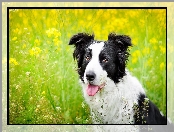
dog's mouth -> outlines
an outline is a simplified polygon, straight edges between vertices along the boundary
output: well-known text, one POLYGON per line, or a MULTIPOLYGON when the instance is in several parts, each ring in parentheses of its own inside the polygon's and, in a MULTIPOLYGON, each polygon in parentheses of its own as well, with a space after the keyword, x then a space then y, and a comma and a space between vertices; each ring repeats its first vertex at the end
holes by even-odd
POLYGON ((102 84, 98 86, 99 85, 95 85, 89 84, 88 85, 86 89, 87 93, 89 96, 93 96, 100 90, 105 86, 105 83, 102 84))

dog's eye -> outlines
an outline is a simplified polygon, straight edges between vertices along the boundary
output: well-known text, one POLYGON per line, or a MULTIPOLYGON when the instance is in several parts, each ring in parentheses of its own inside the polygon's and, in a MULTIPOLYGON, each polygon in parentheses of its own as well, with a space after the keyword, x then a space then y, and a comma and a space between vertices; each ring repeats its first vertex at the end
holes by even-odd
POLYGON ((108 62, 108 60, 109 59, 105 58, 101 61, 104 63, 108 62))
POLYGON ((87 56, 85 57, 86 61, 88 61, 92 58, 89 56, 87 56))

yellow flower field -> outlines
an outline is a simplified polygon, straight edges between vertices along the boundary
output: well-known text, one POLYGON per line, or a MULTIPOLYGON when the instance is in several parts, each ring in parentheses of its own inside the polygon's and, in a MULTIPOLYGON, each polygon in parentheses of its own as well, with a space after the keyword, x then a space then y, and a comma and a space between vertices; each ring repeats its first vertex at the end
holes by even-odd
MULTIPOLYGON (((107 40, 108 34, 112 32, 128 35, 132 38, 133 47, 130 48, 131 55, 128 62, 127 67, 131 72, 135 76, 140 80, 146 91, 148 96, 159 108, 166 116, 166 9, 17 9, 9 11, 9 84, 9 123, 12 124, 88 124, 92 122, 89 113, 89 108, 84 100, 81 88, 79 84, 78 79, 76 63, 73 59, 72 55, 74 47, 68 45, 71 36, 80 32, 86 32, 91 34, 95 34, 95 39, 100 40, 107 40)), ((168 68, 172 69, 172 63, 168 63, 168 68)), ((174 48, 169 44, 172 53, 174 48)))

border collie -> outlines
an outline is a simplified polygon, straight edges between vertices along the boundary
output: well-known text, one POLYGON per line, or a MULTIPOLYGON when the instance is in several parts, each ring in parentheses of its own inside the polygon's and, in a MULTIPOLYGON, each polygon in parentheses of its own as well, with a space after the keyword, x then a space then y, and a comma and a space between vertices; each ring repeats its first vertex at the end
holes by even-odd
POLYGON ((92 119, 94 124, 167 124, 167 119, 162 115, 157 107, 150 101, 146 95, 144 90, 137 78, 133 77, 125 67, 129 56, 128 47, 132 45, 130 37, 125 35, 118 35, 114 33, 109 33, 107 41, 102 41, 94 40, 94 35, 90 35, 86 33, 79 33, 71 37, 68 45, 75 45, 73 56, 77 61, 78 68, 78 72, 81 84, 83 88, 83 92, 85 99, 87 103, 90 107, 92 119))

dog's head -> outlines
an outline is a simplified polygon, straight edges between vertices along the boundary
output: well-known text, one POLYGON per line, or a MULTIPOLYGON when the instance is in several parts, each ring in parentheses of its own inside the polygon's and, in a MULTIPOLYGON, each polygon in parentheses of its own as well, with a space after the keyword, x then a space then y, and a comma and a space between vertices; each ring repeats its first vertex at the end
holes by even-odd
POLYGON ((74 59, 76 59, 78 64, 78 73, 80 78, 83 83, 88 85, 87 88, 87 93, 92 96, 96 94, 100 89, 104 87, 107 83, 108 78, 115 82, 113 83, 118 83, 121 78, 125 75, 125 69, 126 63, 128 59, 129 54, 128 51, 128 47, 132 45, 131 43, 131 39, 129 36, 123 35, 118 35, 114 33, 110 33, 108 36, 108 40, 106 41, 100 41, 94 40, 94 35, 90 35, 85 33, 80 33, 75 35, 70 39, 69 44, 70 45, 74 44, 75 45, 75 49, 73 55, 74 59))

